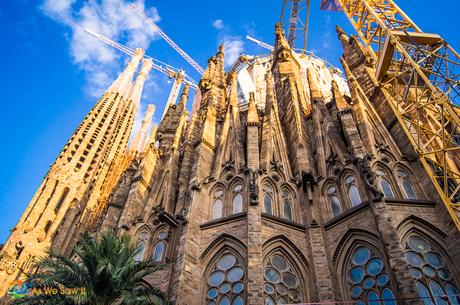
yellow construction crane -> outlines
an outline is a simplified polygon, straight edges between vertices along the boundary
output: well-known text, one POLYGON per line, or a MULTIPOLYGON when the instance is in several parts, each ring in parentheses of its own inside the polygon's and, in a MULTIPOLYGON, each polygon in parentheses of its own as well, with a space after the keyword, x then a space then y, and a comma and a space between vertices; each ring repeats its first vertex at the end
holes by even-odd
MULTIPOLYGON (((434 186, 458 229, 460 230, 460 109, 460 56, 442 37, 436 34, 425 33, 391 0, 321 0, 321 8, 330 11, 343 11, 348 18, 369 52, 376 69, 376 76, 394 114, 418 155, 434 186)), ((296 0, 283 0, 282 20, 284 12, 287 6, 291 11, 286 23, 288 36, 292 38, 289 42, 293 47, 296 37, 303 36, 296 33, 308 30, 308 12, 306 22, 301 22, 298 12, 302 3, 306 2, 308 11, 308 1, 296 0)), ((304 32, 305 42, 307 36, 304 32)))

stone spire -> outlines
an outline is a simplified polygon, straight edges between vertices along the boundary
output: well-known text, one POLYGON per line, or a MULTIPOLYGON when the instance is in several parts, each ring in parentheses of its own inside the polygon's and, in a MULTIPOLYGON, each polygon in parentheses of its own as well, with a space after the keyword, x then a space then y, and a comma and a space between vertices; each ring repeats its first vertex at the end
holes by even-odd
POLYGON ((110 92, 117 92, 124 96, 130 93, 129 92, 130 87, 133 76, 137 69, 138 65, 144 54, 143 49, 137 48, 135 52, 130 61, 123 72, 119 76, 111 85, 108 90, 110 92))
POLYGON ((218 46, 218 51, 216 54, 217 63, 216 66, 216 74, 215 76, 218 81, 219 84, 224 84, 225 82, 225 74, 224 55, 224 49, 225 49, 223 44, 222 44, 218 46))
POLYGON ((344 97, 340 91, 338 86, 335 80, 332 80, 332 93, 337 107, 339 111, 343 111, 350 108, 347 102, 344 97))
POLYGON ((141 98, 144 84, 147 76, 149 73, 152 67, 153 63, 150 59, 145 59, 144 58, 143 63, 141 70, 138 74, 134 83, 132 86, 131 91, 130 89, 129 99, 133 101, 135 106, 137 107, 140 103, 141 98))
POLYGON ((308 82, 309 84, 311 96, 312 100, 318 100, 316 101, 323 100, 323 95, 320 88, 316 75, 313 74, 312 69, 314 68, 308 68, 307 71, 308 82))
POLYGON ((144 147, 144 143, 146 139, 147 132, 151 124, 152 118, 154 114, 155 109, 155 105, 151 104, 149 104, 145 113, 144 118, 142 121, 141 126, 135 135, 130 147, 131 152, 132 151, 140 152, 142 151, 144 147))
POLYGON ((349 39, 345 32, 341 27, 337 25, 336 27, 336 31, 339 39, 340 40, 343 47, 345 47, 345 45, 349 43, 349 39))
POLYGON ((279 51, 281 49, 286 49, 291 50, 291 49, 287 40, 285 36, 285 33, 282 27, 281 23, 277 22, 275 26, 275 42, 274 51, 275 53, 279 51))
POLYGON ((230 83, 229 102, 232 107, 237 107, 238 103, 237 87, 238 83, 237 79, 237 75, 235 72, 231 71, 230 73, 229 71, 230 77, 230 83))
POLYGON ((208 59, 208 65, 204 73, 203 74, 201 79, 199 83, 199 86, 202 91, 203 92, 209 89, 215 73, 217 61, 215 56, 212 56, 212 57, 208 59))
POLYGON ((247 115, 247 124, 258 124, 259 120, 257 110, 255 103, 255 99, 254 92, 250 92, 249 101, 249 107, 247 115))
POLYGON ((187 99, 188 101, 189 87, 191 87, 187 84, 186 83, 182 92, 177 106, 178 106, 180 111, 185 111, 186 107, 187 99))

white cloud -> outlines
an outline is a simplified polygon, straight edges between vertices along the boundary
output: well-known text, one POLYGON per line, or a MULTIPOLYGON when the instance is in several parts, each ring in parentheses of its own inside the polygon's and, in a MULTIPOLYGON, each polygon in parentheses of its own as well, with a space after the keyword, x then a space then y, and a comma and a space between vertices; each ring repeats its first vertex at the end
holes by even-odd
MULTIPOLYGON (((85 72, 87 83, 86 92, 95 97, 99 97, 116 77, 123 67, 128 58, 117 50, 104 44, 85 32, 87 28, 134 48, 139 47, 146 49, 156 36, 147 25, 130 7, 130 3, 124 0, 44 0, 41 7, 45 15, 66 26, 70 29, 69 48, 70 55, 74 63, 85 72)), ((144 11, 154 22, 158 22, 160 18, 155 7, 145 8, 144 0, 133 1, 138 8, 144 11)))
POLYGON ((216 19, 212 24, 216 30, 218 30, 218 44, 224 44, 225 48, 225 66, 227 67, 231 66, 238 57, 244 50, 244 42, 241 36, 232 35, 230 30, 228 26, 224 23, 222 19, 216 19))
POLYGON ((214 28, 218 30, 222 29, 224 26, 223 21, 222 19, 218 19, 214 21, 213 20, 213 24, 212 22, 214 28))
POLYGON ((327 29, 323 36, 322 37, 322 42, 323 40, 322 46, 324 49, 328 49, 332 46, 331 27, 332 29, 331 23, 331 19, 330 15, 326 15, 325 18, 325 24, 324 29, 327 29))
POLYGON ((225 48, 225 66, 229 66, 233 64, 240 54, 243 53, 244 49, 243 47, 244 43, 241 39, 241 37, 235 36, 226 36, 223 41, 225 48))

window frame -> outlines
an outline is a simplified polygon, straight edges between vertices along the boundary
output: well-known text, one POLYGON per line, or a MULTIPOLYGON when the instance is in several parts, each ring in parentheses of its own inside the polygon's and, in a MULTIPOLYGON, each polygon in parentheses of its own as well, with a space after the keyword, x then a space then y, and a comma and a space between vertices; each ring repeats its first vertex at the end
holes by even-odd
MULTIPOLYGON (((244 182, 239 179, 232 183, 230 188, 231 192, 228 192, 230 198, 228 198, 229 205, 227 214, 222 216, 224 217, 227 215, 231 215, 244 212, 245 210, 245 198, 244 194, 245 194, 244 182), (234 203, 235 197, 239 194, 241 197, 241 211, 237 212, 234 212, 234 203), (238 186, 241 186, 241 189, 237 191, 234 189, 238 186)), ((226 210, 224 206, 224 211, 226 210)), ((225 207, 225 202, 224 205, 225 207)))
POLYGON ((354 174, 349 172, 348 172, 344 174, 343 179, 344 190, 346 194, 346 197, 348 201, 350 208, 352 208, 360 205, 364 202, 362 194, 361 194, 359 189, 360 189, 356 178, 354 174), (350 193, 351 195, 350 190, 353 186, 356 190, 360 200, 360 203, 354 205, 350 193), (349 182, 347 181, 350 176, 353 179, 349 182))
POLYGON ((210 215, 209 219, 211 220, 215 220, 223 218, 225 214, 224 212, 225 210, 225 197, 226 193, 225 191, 225 187, 224 187, 220 185, 212 189, 212 191, 210 209, 210 215), (216 203, 219 199, 221 203, 220 213, 220 217, 214 217, 215 207, 216 203), (220 190, 221 194, 220 195, 216 195, 220 190))
POLYGON ((279 205, 279 217, 285 220, 293 222, 296 222, 296 216, 294 202, 295 197, 292 191, 286 187, 282 187, 279 196, 280 196, 279 205), (288 219, 285 214, 285 204, 288 204, 290 208, 291 218, 292 219, 288 219))
POLYGON ((247 282, 248 278, 247 261, 241 255, 238 251, 232 247, 228 247, 224 246, 224 247, 213 255, 212 254, 212 259, 205 263, 205 268, 203 274, 202 296, 203 304, 207 304, 213 300, 212 298, 208 297, 208 291, 214 288, 217 289, 217 296, 213 299, 215 299, 215 304, 219 304, 221 298, 227 295, 230 295, 229 300, 230 305, 238 295, 243 299, 243 304, 247 304, 247 282), (243 276, 239 279, 231 283, 231 288, 229 292, 222 294, 219 290, 220 286, 224 283, 230 281, 226 281, 229 271, 237 267, 243 268, 243 276), (231 255, 236 258, 236 262, 228 269, 224 271, 218 267, 218 264, 222 258, 227 255, 231 255), (211 286, 208 281, 211 275, 216 272, 221 270, 224 274, 224 279, 221 283, 216 286, 211 286), (237 283, 243 283, 243 291, 234 293, 233 286, 237 283))
POLYGON ((269 215, 276 216, 277 211, 276 206, 276 190, 274 186, 270 183, 266 182, 262 182, 263 202, 263 212, 269 215), (265 196, 268 196, 271 200, 271 213, 268 213, 265 208, 265 196))
POLYGON ((402 196, 402 198, 409 200, 416 200, 420 199, 420 195, 415 184, 411 178, 411 176, 406 169, 398 168, 396 170, 396 175, 398 183, 399 188, 402 196), (407 181, 411 187, 413 192, 415 196, 415 198, 409 198, 409 196, 407 193, 403 183, 405 181, 407 181))
POLYGON ((152 244, 149 255, 149 258, 155 262, 159 263, 161 262, 165 262, 167 259, 167 253, 169 242, 170 234, 171 234, 169 230, 164 226, 162 226, 156 229, 154 236, 153 234, 152 244), (156 248, 160 241, 161 242, 163 243, 163 249, 162 254, 160 260, 153 260, 156 248), (165 232, 166 236, 161 238, 160 234, 165 232))
POLYGON ((342 202, 341 201, 338 187, 334 184, 329 183, 328 185, 327 183, 325 190, 327 201, 327 205, 331 216, 334 218, 342 214, 343 214, 344 210, 342 206, 342 202), (340 213, 336 215, 335 216, 334 210, 332 204, 332 198, 335 198, 333 197, 337 198, 338 204, 339 210, 340 208, 340 213), (335 189, 332 191, 330 190, 335 189))
MULTIPOLYGON (((411 273, 410 275, 415 284, 421 283, 428 293, 431 303, 437 304, 436 299, 437 299, 432 290, 431 283, 434 282, 438 284, 445 295, 447 295, 447 285, 450 284, 460 293, 460 284, 458 281, 458 275, 456 275, 456 268, 447 252, 442 249, 438 244, 426 235, 414 230, 405 237, 402 244, 404 251, 404 257, 409 269, 411 270, 415 269, 420 271, 421 275, 419 278, 414 278, 411 273), (418 237, 425 241, 429 245, 430 249, 423 252, 422 250, 416 251, 409 244, 410 238, 418 237), (434 253, 440 257, 445 264, 437 268, 431 265, 426 258, 427 253, 434 253), (421 256, 423 261, 418 267, 410 264, 405 256, 410 252, 414 252, 421 256), (434 276, 429 276, 423 273, 426 266, 428 266, 435 270, 434 276), (450 275, 450 279, 444 279, 440 277, 439 272, 440 269, 446 270, 450 275)), ((452 304, 449 297, 445 302, 447 304, 452 304)), ((417 287, 417 293, 419 291, 417 287)))

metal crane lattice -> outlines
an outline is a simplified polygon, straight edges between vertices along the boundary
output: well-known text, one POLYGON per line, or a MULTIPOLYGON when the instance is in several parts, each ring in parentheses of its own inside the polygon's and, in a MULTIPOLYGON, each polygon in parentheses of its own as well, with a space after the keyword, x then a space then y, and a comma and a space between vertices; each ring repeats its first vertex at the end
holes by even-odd
POLYGON ((153 30, 159 34, 161 38, 162 38, 176 51, 197 71, 201 74, 203 74, 205 70, 194 60, 173 41, 168 35, 149 18, 146 16, 144 12, 139 9, 133 4, 131 6, 136 13, 146 22, 150 25, 153 30))
POLYGON ((366 47, 372 62, 376 68, 376 76, 394 114, 419 157, 433 184, 458 229, 460 230, 460 117, 460 56, 440 35, 425 33, 391 0, 327 0, 335 3, 330 6, 343 10, 366 47))

